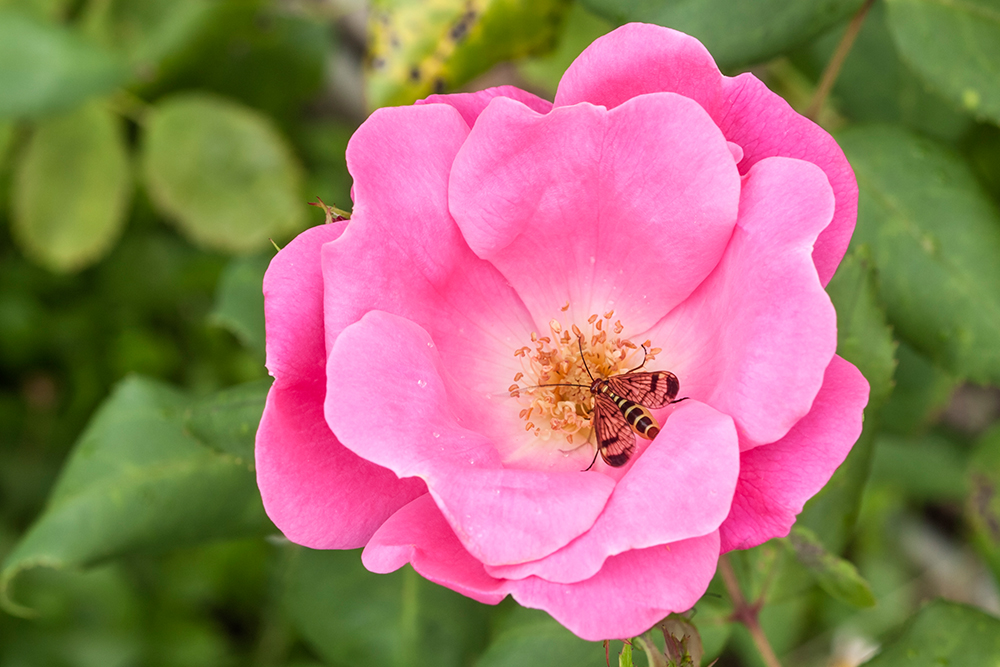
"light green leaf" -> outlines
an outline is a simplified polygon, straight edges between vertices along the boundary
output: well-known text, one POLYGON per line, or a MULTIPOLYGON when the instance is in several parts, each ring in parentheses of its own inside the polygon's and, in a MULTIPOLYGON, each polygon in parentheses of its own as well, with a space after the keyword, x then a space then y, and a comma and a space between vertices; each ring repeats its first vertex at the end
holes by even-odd
POLYGON ((926 605, 908 621, 901 635, 888 644, 871 660, 864 663, 865 667, 913 667, 918 665, 991 666, 1000 663, 1000 620, 979 610, 964 605, 942 600, 937 600, 926 605))
POLYGON ((685 32, 701 40, 721 67, 731 67, 764 61, 802 43, 855 12, 865 0, 815 0, 808 2, 791 0, 582 0, 589 9, 617 23, 636 21, 659 24, 685 32))
POLYGON ((379 0, 374 5, 370 20, 370 54, 366 85, 369 107, 375 108, 383 106, 407 104, 433 93, 453 90, 486 71, 496 63, 542 53, 552 49, 563 17, 569 5, 567 0, 379 0))
POLYGON ((274 253, 265 251, 263 254, 237 258, 230 261, 220 278, 217 290, 215 307, 210 317, 213 321, 229 330, 246 346, 263 354, 265 349, 264 308, 264 300, 262 290, 263 277, 274 253))
MULTIPOLYGON (((475 667, 520 667, 524 665, 544 665, 548 667, 606 667, 605 651, 601 642, 587 642, 575 636, 542 611, 514 607, 502 621, 489 646, 475 663, 475 667)), ((613 655, 620 652, 620 643, 614 642, 609 652, 613 655)))
POLYGON ((122 231, 132 187, 128 153, 119 120, 99 103, 90 103, 66 115, 49 118, 39 122, 18 165, 13 195, 14 229, 15 238, 29 256, 53 271, 75 271, 98 261, 112 248, 122 231))
POLYGON ((870 469, 874 434, 878 428, 878 413, 893 390, 893 376, 896 364, 894 353, 897 345, 887 324, 885 313, 876 293, 876 273, 868 248, 854 248, 845 256, 827 289, 836 308, 838 321, 838 354, 856 365, 870 383, 871 393, 865 412, 864 431, 846 460, 837 470, 826 486, 806 504, 799 522, 815 531, 829 550, 838 553, 845 547, 853 531, 870 469))
POLYGON ((114 54, 84 40, 66 27, 38 22, 16 11, 0 8, 0 92, 0 118, 37 115, 70 109, 92 96, 110 92, 127 81, 130 73, 124 61, 114 54))
POLYGON ((12 600, 11 583, 19 572, 33 567, 74 568, 131 552, 162 551, 207 540, 259 534, 271 528, 263 511, 253 469, 253 438, 262 412, 267 381, 238 387, 199 401, 155 381, 136 377, 124 380, 100 408, 74 448, 49 499, 47 507, 7 557, 0 571, 0 602, 9 610, 24 612, 12 600))
POLYGON ((372 574, 363 567, 359 551, 317 551, 291 546, 285 596, 287 612, 295 629, 327 662, 337 665, 378 665, 384 667, 434 666, 439 667, 467 665, 485 644, 489 607, 425 580, 408 566, 391 574, 372 574))
POLYGON ((145 79, 155 76, 158 63, 185 46, 205 23, 216 4, 207 0, 145 0, 138 2, 131 0, 97 0, 87 4, 81 22, 86 33, 97 42, 111 49, 115 49, 127 54, 131 62, 142 71, 145 79))
POLYGON ((144 175, 150 194, 157 206, 174 221, 188 238, 205 248, 242 253, 265 247, 270 236, 282 238, 301 228, 305 207, 301 191, 302 171, 285 139, 269 119, 253 110, 219 98, 194 94, 177 95, 159 104, 149 116, 143 150, 144 175))
POLYGON ((995 578, 1000 583, 1000 426, 996 426, 977 440, 974 453, 970 460, 967 473, 969 492, 966 502, 966 515, 973 534, 973 541, 992 569, 995 578))
POLYGON ((889 28, 901 56, 918 73, 952 102, 978 117, 1000 123, 1000 5, 994 0, 887 0, 889 28))
POLYGON ((898 336, 953 374, 981 383, 1000 382, 1000 279, 1000 216, 965 163, 956 155, 932 141, 887 125, 851 129, 837 135, 856 173, 860 189, 859 220, 852 243, 868 245, 879 272, 880 294, 898 336))
POLYGON ((798 559, 816 578, 817 582, 822 589, 835 598, 857 607, 870 607, 875 605, 876 601, 869 584, 858 572, 853 564, 827 551, 815 533, 800 525, 794 525, 786 543, 798 559))

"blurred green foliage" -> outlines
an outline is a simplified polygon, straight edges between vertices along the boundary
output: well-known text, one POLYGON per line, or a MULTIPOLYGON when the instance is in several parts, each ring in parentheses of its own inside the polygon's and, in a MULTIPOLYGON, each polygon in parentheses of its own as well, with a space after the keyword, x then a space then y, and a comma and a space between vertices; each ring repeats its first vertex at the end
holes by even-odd
MULTIPOLYGON (((388 576, 366 573, 356 552, 315 552, 286 543, 264 516, 254 482, 252 440, 266 391, 261 280, 274 248, 323 217, 304 204, 315 196, 347 208, 351 186, 343 151, 366 110, 431 94, 510 82, 551 98, 563 69, 595 38, 625 21, 644 20, 682 29, 700 38, 730 75, 747 67, 803 109, 861 0, 377 0, 366 16, 362 0, 0 0, 0 219, 0 389, 0 599, 9 613, 0 614, 0 666, 219 665, 602 665, 605 647, 577 639, 545 614, 505 602, 490 608, 429 583, 407 568, 388 576)), ((762 603, 761 624, 787 665, 860 664, 880 644, 884 651, 869 664, 990 664, 1000 660, 998 622, 1000 601, 1000 213, 1000 7, 995 0, 876 0, 818 118, 835 131, 857 173, 861 193, 858 232, 828 291, 838 311, 838 352, 861 369, 873 388, 861 439, 826 488, 808 503, 792 536, 730 557, 746 596, 762 603)), ((749 634, 730 618, 733 606, 718 579, 694 611, 707 656, 728 665, 762 665, 749 634)))

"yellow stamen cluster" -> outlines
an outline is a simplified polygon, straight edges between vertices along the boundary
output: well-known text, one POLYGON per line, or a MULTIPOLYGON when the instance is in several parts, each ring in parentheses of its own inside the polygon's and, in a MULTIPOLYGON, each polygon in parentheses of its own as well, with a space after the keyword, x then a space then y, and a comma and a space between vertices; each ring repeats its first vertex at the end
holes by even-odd
POLYGON ((525 422, 524 429, 542 440, 563 439, 573 447, 585 444, 591 438, 593 401, 590 390, 593 380, 627 372, 642 363, 644 356, 647 362, 653 360, 660 349, 650 347, 650 341, 645 341, 642 347, 621 336, 625 328, 620 320, 614 320, 614 310, 601 314, 590 315, 585 325, 586 332, 574 323, 567 329, 556 319, 549 321, 549 335, 531 334, 531 344, 515 350, 514 355, 522 361, 522 371, 516 373, 509 389, 511 397, 518 399, 521 406, 519 417, 525 422))

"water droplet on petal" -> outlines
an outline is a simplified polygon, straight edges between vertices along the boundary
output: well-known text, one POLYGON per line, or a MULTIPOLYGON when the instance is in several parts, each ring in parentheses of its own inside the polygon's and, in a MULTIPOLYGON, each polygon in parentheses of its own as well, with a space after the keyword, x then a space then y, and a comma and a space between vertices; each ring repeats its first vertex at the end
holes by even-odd
POLYGON ((432 341, 428 341, 427 344, 427 345, 429 348, 433 348, 434 347, 434 343, 432 341))
POLYGON ((426 387, 427 386, 427 382, 423 379, 419 379, 418 381, 417 379, 417 385, 422 388, 426 387))
POLYGON ((434 438, 438 438, 440 437, 440 433, 436 432, 433 432, 432 434, 434 438))

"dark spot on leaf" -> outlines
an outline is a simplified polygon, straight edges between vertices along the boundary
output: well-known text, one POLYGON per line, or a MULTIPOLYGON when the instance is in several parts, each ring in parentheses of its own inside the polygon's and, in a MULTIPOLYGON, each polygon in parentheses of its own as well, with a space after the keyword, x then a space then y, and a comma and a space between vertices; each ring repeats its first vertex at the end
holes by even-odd
POLYGON ((445 81, 441 78, 436 78, 433 83, 433 91, 437 94, 441 94, 445 92, 446 88, 445 81))
POLYGON ((422 76, 418 67, 415 66, 411 68, 409 75, 409 79, 413 82, 418 82, 422 76))

